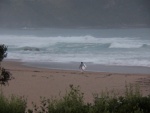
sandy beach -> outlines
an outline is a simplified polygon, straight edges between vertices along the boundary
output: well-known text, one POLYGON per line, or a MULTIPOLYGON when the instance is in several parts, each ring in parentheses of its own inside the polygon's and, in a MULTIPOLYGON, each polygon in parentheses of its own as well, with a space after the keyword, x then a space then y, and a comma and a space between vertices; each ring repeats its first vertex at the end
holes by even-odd
POLYGON ((140 89, 143 95, 147 95, 150 94, 150 75, 148 74, 136 74, 120 73, 100 72, 93 72, 87 71, 83 73, 82 73, 78 70, 58 70, 52 69, 36 68, 28 66, 22 65, 22 63, 14 61, 4 61, 3 63, 2 61, 2 66, 6 68, 6 69, 10 71, 15 79, 9 81, 9 85, 3 86, 2 87, 3 93, 8 96, 12 94, 20 96, 24 96, 27 98, 28 102, 28 106, 32 106, 31 105, 32 102, 39 103, 40 97, 44 97, 48 98, 55 97, 59 97, 60 94, 62 97, 69 88, 69 85, 80 86, 81 92, 85 93, 84 94, 84 100, 87 102, 92 102, 93 100, 93 94, 97 93, 98 94, 99 94, 103 91, 115 91, 120 94, 118 95, 123 95, 123 94, 125 90, 125 85, 128 84, 137 84, 137 82, 140 86, 140 89))

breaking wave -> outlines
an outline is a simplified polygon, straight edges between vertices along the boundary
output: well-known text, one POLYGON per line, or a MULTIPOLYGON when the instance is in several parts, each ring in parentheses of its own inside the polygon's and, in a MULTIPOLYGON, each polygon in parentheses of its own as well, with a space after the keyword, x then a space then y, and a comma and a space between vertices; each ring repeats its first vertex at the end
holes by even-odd
MULTIPOLYGON (((146 66, 150 65, 150 53, 146 51, 150 51, 150 39, 146 37, 133 37, 135 36, 129 37, 123 36, 121 37, 122 33, 121 35, 117 37, 111 36, 112 35, 110 34, 114 32, 109 33, 108 37, 104 37, 100 34, 96 34, 96 36, 92 35, 87 33, 87 34, 75 36, 70 34, 65 36, 58 35, 53 36, 47 35, 43 36, 29 35, 0 35, 0 43, 8 46, 8 57, 6 58, 13 59, 20 59, 24 61, 40 61, 49 62, 53 61, 64 62, 71 62, 82 61, 95 63, 104 64, 113 64, 132 65, 134 64, 140 66, 146 65, 146 66)), ((65 30, 63 33, 67 33, 65 30)), ((105 32, 106 33, 109 31, 105 32)))
POLYGON ((146 44, 140 44, 126 43, 114 43, 110 44, 109 48, 117 48, 115 49, 120 48, 126 48, 130 49, 137 48, 150 48, 150 45, 146 44))

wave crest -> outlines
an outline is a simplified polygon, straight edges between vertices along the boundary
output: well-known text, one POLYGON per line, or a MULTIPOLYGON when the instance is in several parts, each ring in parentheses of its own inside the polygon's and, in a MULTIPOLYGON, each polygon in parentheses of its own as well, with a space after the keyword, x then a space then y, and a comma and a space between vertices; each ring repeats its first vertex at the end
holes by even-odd
POLYGON ((141 44, 127 43, 110 43, 112 44, 108 47, 111 48, 115 48, 115 49, 119 48, 130 49, 143 48, 149 48, 150 46, 150 45, 146 44, 141 44))

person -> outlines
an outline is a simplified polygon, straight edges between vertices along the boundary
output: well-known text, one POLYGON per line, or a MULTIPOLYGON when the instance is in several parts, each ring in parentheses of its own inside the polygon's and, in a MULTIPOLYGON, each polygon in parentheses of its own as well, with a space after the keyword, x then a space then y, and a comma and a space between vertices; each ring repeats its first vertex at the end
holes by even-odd
POLYGON ((79 67, 79 69, 82 71, 80 72, 84 72, 84 70, 85 70, 87 66, 86 66, 82 61, 79 67))

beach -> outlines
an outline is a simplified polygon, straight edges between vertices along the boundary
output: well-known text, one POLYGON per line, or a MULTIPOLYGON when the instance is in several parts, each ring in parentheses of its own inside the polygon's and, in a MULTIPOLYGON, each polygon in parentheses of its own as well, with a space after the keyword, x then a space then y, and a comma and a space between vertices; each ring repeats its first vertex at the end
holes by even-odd
POLYGON ((31 107, 33 102, 38 104, 40 100, 40 97, 53 98, 58 98, 63 97, 64 94, 69 90, 69 86, 71 85, 75 86, 79 86, 82 93, 83 91, 84 95, 84 98, 85 102, 89 102, 92 103, 93 101, 93 95, 96 94, 101 94, 103 90, 104 91, 108 91, 110 92, 114 91, 119 95, 123 95, 125 90, 125 86, 128 84, 139 84, 142 95, 146 96, 150 94, 150 76, 149 74, 141 73, 129 73, 102 72, 86 71, 82 73, 78 70, 69 70, 53 69, 41 68, 40 66, 35 67, 28 65, 24 65, 20 62, 12 60, 7 60, 3 62, 2 63, 2 67, 10 71, 15 79, 13 79, 9 81, 9 85, 3 86, 2 85, 2 90, 5 95, 8 96, 12 95, 23 96, 28 99, 27 100, 27 104, 30 108, 31 107))

